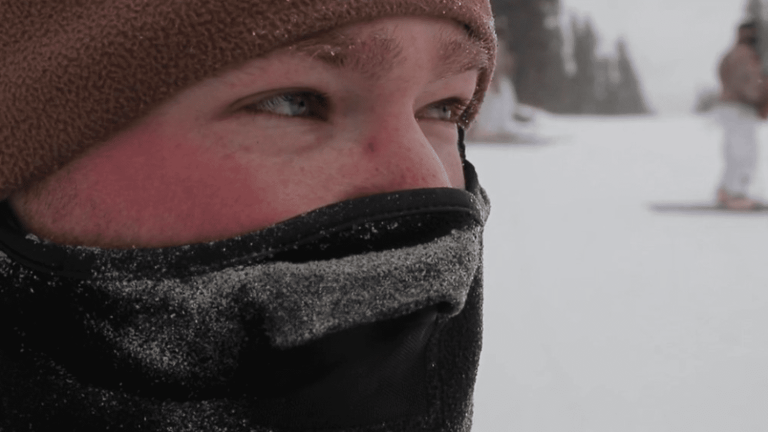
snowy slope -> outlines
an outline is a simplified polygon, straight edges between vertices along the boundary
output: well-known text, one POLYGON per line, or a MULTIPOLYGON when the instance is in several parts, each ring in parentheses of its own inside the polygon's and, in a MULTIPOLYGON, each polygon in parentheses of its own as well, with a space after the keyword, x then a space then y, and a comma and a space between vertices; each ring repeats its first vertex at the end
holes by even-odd
MULTIPOLYGON (((541 130, 560 136, 555 142, 535 146, 475 144, 468 147, 468 157, 475 164, 493 205, 486 236, 485 341, 475 399, 474 432, 504 431, 675 432, 768 431, 768 215, 673 215, 650 212, 649 202, 711 201, 721 169, 719 128, 703 117, 643 117, 614 119, 595 117, 544 117, 541 130)), ((766 158, 755 193, 766 197, 766 158)), ((761 131, 763 156, 768 156, 768 129, 761 131)))

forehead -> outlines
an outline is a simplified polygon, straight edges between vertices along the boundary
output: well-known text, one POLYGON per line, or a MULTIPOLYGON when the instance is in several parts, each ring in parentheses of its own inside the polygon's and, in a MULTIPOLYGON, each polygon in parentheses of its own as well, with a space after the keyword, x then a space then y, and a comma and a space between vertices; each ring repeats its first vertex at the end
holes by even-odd
MULTIPOLYGON (((358 24, 344 29, 324 33, 290 46, 288 50, 338 68, 351 69, 366 76, 384 74, 401 65, 402 55, 408 41, 398 36, 398 25, 375 23, 358 24)), ((446 20, 428 19, 411 19, 421 23, 425 30, 433 30, 437 27, 437 32, 426 31, 420 37, 432 40, 435 51, 422 54, 435 57, 441 75, 455 74, 475 69, 487 69, 490 65, 489 56, 480 43, 471 37, 465 29, 456 22, 446 20)))

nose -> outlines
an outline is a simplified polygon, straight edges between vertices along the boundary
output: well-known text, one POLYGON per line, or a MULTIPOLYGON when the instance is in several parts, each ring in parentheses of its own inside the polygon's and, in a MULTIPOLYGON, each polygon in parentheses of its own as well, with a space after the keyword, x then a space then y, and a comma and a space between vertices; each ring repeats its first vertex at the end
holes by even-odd
POLYGON ((371 121, 359 135, 354 150, 358 155, 359 170, 360 180, 351 195, 359 196, 413 189, 447 187, 452 187, 447 165, 452 162, 460 165, 457 148, 455 161, 445 160, 451 157, 441 157, 422 131, 417 120, 413 116, 397 115, 371 121))

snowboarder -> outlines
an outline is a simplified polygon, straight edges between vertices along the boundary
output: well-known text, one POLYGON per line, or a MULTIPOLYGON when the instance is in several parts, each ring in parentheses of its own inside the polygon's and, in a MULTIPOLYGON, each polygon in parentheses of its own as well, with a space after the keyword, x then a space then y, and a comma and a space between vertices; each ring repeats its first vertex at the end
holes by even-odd
POLYGON ((474 141, 497 142, 512 142, 517 140, 518 128, 515 127, 514 114, 518 102, 514 86, 510 78, 513 68, 513 56, 509 52, 503 39, 499 39, 496 68, 494 76, 485 97, 484 104, 477 117, 476 121, 469 130, 468 139, 474 141))
POLYGON ((468 132, 467 138, 472 141, 509 143, 522 142, 534 142, 540 140, 532 126, 536 120, 532 117, 528 117, 521 121, 520 106, 511 77, 514 70, 514 56, 509 51, 504 41, 500 37, 497 53, 497 59, 495 72, 492 81, 486 94, 482 108, 478 114, 476 120, 468 132))
POLYGON ((760 120, 759 111, 766 101, 766 87, 756 46, 757 40, 757 31, 755 22, 747 22, 738 26, 737 43, 723 58, 719 67, 719 72, 722 88, 719 113, 724 132, 723 154, 724 158, 724 171, 717 195, 718 205, 733 210, 747 210, 759 208, 762 204, 748 196, 748 189, 755 170, 757 158, 757 143, 756 128, 760 120))
POLYGON ((32 0, 0 3, 0 200, 0 431, 105 430, 144 431, 470 431, 472 395, 481 347, 482 231, 490 207, 472 166, 463 156, 463 130, 473 119, 493 73, 496 42, 489 0, 205 1, 164 2, 32 0))

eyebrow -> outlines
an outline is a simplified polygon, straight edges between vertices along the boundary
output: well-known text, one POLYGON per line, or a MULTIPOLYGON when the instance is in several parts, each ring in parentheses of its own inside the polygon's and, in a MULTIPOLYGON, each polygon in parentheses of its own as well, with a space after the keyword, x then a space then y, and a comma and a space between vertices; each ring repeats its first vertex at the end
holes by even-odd
POLYGON ((318 60, 335 68, 344 69, 350 69, 366 76, 373 77, 383 75, 402 64, 402 47, 396 39, 382 32, 376 32, 363 39, 336 32, 331 32, 299 43, 291 47, 299 53, 318 60))
MULTIPOLYGON (((397 39, 383 32, 375 32, 363 39, 338 32, 332 32, 292 45, 290 49, 336 68, 350 69, 365 76, 374 77, 386 74, 403 63, 402 53, 403 47, 397 39)), ((489 55, 478 42, 466 35, 459 36, 442 34, 439 36, 436 74, 441 79, 471 70, 487 69, 490 65, 489 55)))
POLYGON ((438 75, 440 79, 472 70, 486 70, 490 68, 490 57, 488 52, 482 47, 480 43, 466 35, 460 37, 440 35, 438 58, 438 75))

